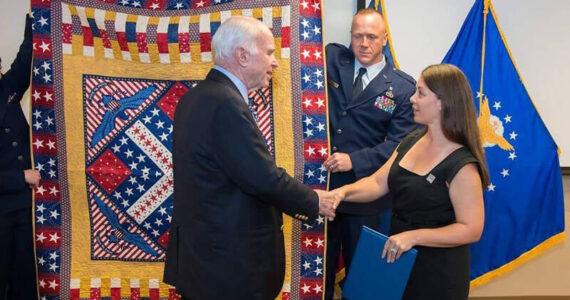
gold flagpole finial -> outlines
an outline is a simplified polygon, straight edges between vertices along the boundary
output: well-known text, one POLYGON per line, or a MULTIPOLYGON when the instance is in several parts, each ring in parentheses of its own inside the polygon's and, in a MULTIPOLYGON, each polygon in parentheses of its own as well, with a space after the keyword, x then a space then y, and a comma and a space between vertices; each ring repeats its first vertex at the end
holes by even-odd
POLYGON ((484 12, 482 12, 486 15, 488 14, 488 10, 490 5, 491 5, 491 0, 484 0, 484 12))

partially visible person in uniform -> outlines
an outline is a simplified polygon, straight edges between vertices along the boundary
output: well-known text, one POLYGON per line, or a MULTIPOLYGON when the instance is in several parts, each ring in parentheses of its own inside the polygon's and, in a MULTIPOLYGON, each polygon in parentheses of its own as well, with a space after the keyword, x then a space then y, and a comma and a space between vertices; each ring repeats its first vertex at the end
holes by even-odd
MULTIPOLYGON (((333 189, 356 181, 371 174, 385 163, 403 137, 416 128, 409 100, 414 92, 415 81, 407 74, 398 70, 386 60, 382 52, 387 42, 387 35, 383 16, 375 9, 362 9, 354 16, 351 29, 351 50, 339 44, 329 44, 326 48, 330 126, 330 138, 332 154, 323 164, 331 173, 329 188, 333 189)), ((371 203, 341 203, 336 212, 336 218, 327 224, 327 251, 325 299, 330 300, 333 296, 336 269, 341 249, 346 271, 348 271, 362 226, 366 226, 384 233, 388 233, 390 214, 391 200, 386 197, 371 203)))
POLYGON ((31 19, 28 15, 26 19, 25 35, 16 58, 7 72, 2 74, 2 62, 0 58, 0 239, 2 246, 0 246, 0 299, 17 300, 28 299, 33 300, 38 298, 37 279, 35 264, 34 241, 32 222, 32 190, 39 184, 40 178, 39 172, 32 169, 31 163, 29 126, 21 107, 20 102, 30 83, 32 56, 32 36, 31 19))
POLYGON ((329 193, 323 191, 315 192, 277 167, 267 148, 248 105, 248 91, 269 86, 272 74, 278 66, 274 55, 275 45, 270 29, 259 20, 247 17, 235 16, 225 21, 217 30, 212 40, 215 56, 215 65, 204 80, 181 99, 176 109, 174 120, 173 154, 174 170, 174 206, 165 266, 164 281, 174 286, 184 299, 199 300, 273 300, 282 288, 285 272, 285 260, 282 212, 307 223, 313 223, 319 213, 333 218, 335 206, 329 193))
POLYGON ((400 258, 401 254, 414 247, 419 251, 403 296, 405 300, 422 299, 459 300, 469 298, 470 258, 469 244, 480 240, 484 223, 483 189, 488 185, 489 177, 476 120, 476 115, 471 88, 464 74, 457 67, 446 64, 427 66, 418 80, 416 91, 410 101, 413 105, 414 120, 427 128, 417 130, 405 137, 386 163, 372 175, 333 191, 341 199, 348 202, 370 202, 390 192, 394 199, 393 215, 391 220, 390 237, 380 255, 390 263, 400 258))

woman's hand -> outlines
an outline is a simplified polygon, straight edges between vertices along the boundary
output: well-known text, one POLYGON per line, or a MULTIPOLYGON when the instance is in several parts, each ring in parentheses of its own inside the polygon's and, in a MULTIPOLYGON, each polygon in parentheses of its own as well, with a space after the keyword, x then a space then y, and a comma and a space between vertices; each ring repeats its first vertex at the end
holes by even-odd
POLYGON ((385 244, 382 253, 382 259, 387 258, 387 263, 391 263, 400 258, 403 253, 409 250, 416 245, 417 241, 416 236, 417 230, 413 230, 411 231, 406 231, 396 235, 392 235, 385 244))
POLYGON ((336 189, 331 191, 331 195, 332 194, 334 198, 335 208, 346 198, 346 193, 342 188, 338 188, 336 189))

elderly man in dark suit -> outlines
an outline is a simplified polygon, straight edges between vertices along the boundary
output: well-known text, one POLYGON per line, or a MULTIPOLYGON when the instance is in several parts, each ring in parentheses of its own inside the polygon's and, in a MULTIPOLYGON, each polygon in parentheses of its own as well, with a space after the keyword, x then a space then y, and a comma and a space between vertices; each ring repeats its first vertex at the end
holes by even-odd
POLYGON ((0 299, 38 299, 38 292, 36 282, 36 269, 35 264, 32 207, 32 189, 38 185, 40 180, 40 173, 31 168, 29 126, 20 105, 21 100, 30 83, 32 56, 32 38, 31 17, 26 17, 25 37, 15 60, 6 74, 2 75, 2 68, 0 59, 0 243, 0 299))
POLYGON ((267 87, 277 62, 274 56, 274 39, 269 29, 261 21, 246 17, 231 17, 219 27, 212 41, 215 54, 215 66, 203 81, 180 100, 175 113, 173 147, 174 173, 174 203, 172 224, 166 258, 164 281, 174 286, 184 299, 201 300, 231 299, 268 300, 277 296, 283 284, 285 261, 282 227, 282 212, 306 222, 313 222, 319 213, 334 218, 335 204, 327 192, 315 192, 288 175, 284 170, 276 166, 266 147, 248 106, 247 91, 267 87))
MULTIPOLYGON (((377 10, 371 9, 359 10, 353 19, 351 30, 351 50, 339 44, 328 44, 326 50, 331 150, 332 154, 323 165, 331 172, 330 186, 331 190, 370 175, 384 164, 403 137, 416 128, 409 99, 415 91, 415 81, 407 74, 394 68, 385 58, 382 52, 387 40, 386 28, 383 17, 377 10)), ((350 265, 360 231, 364 225, 387 234, 389 226, 391 199, 386 196, 374 202, 368 203, 341 203, 337 210, 337 217, 327 225, 327 258, 325 299, 332 299, 335 275, 341 248, 346 271, 350 265)))

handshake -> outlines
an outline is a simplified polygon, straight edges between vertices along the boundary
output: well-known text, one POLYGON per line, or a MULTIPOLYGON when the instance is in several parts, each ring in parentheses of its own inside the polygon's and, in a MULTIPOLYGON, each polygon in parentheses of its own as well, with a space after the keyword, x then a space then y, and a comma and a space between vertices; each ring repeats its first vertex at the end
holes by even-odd
POLYGON ((319 198, 319 214, 326 216, 330 222, 331 221, 334 220, 335 214, 336 209, 342 200, 344 200, 344 195, 337 190, 329 191, 320 190, 316 189, 314 191, 318 194, 319 198))

